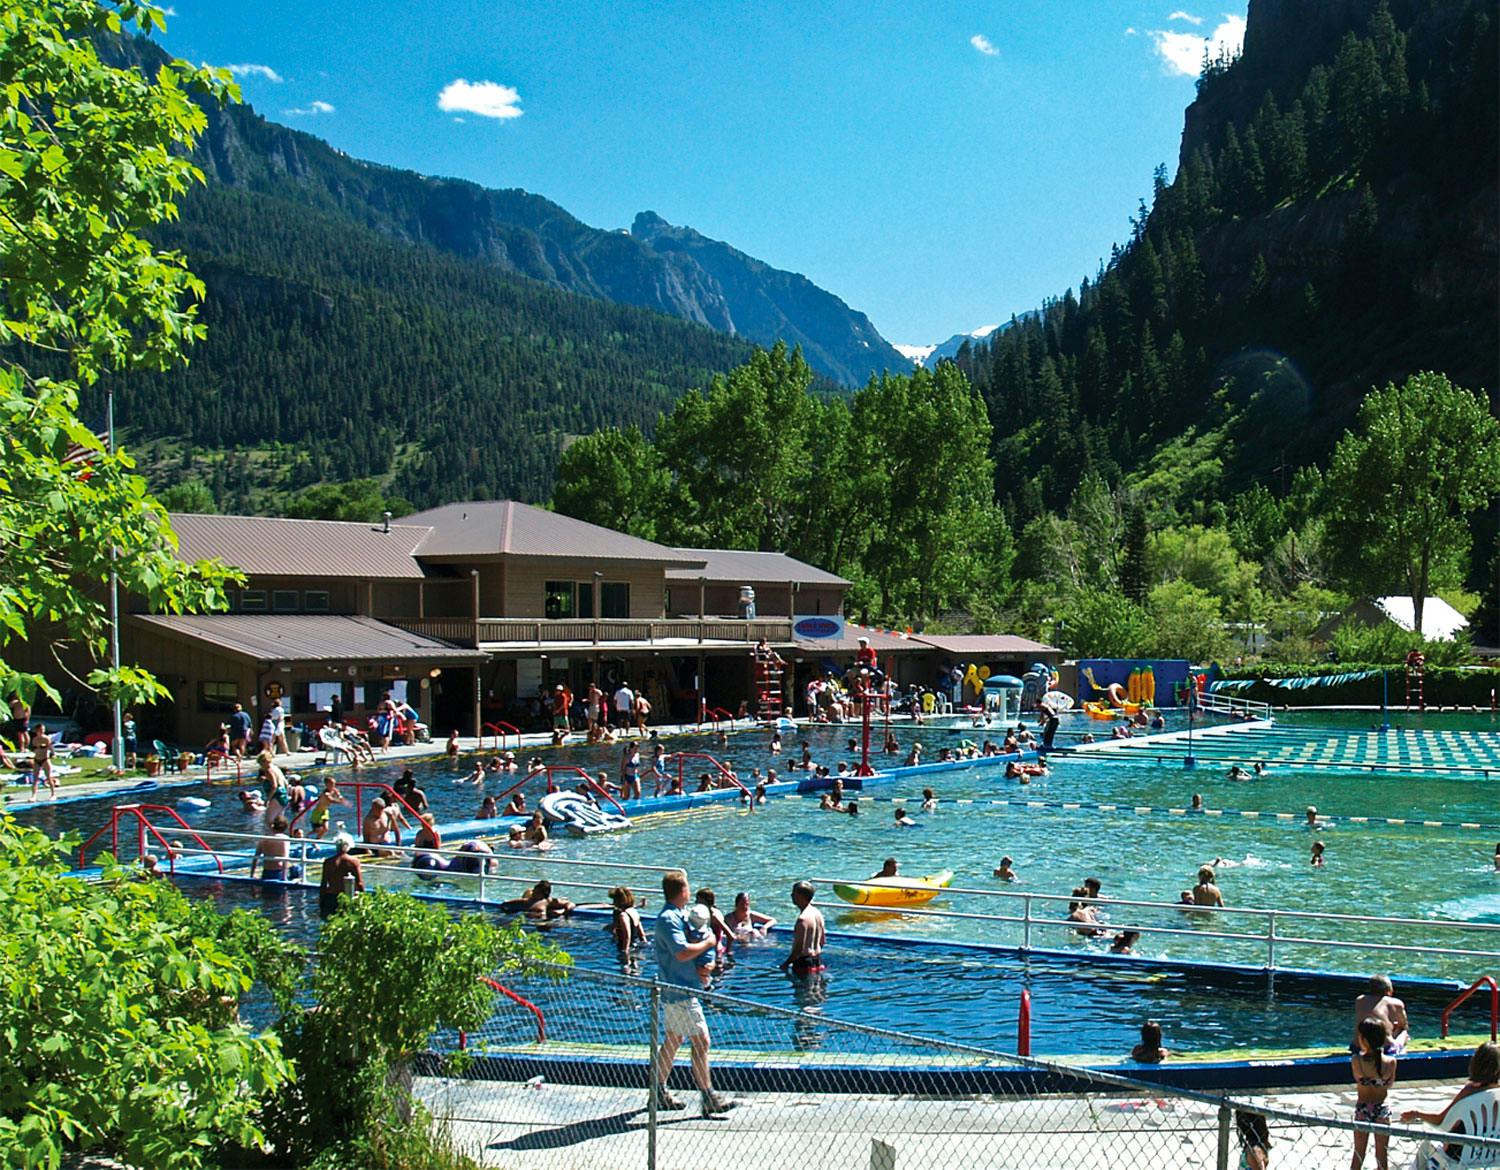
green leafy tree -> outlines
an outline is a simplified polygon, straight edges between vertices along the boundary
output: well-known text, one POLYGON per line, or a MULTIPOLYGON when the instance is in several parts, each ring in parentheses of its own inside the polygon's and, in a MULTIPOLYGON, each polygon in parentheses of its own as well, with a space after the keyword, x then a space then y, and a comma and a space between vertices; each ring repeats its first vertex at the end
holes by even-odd
POLYGON ((1401 587, 1412 600, 1417 628, 1421 628, 1424 603, 1436 584, 1460 584, 1469 548, 1468 514, 1487 505, 1500 491, 1500 427, 1483 396, 1453 385, 1443 374, 1424 372, 1369 394, 1360 408, 1357 430, 1346 433, 1334 451, 1326 486, 1330 510, 1327 532, 1343 577, 1353 592, 1380 595, 1401 587))
POLYGON ((163 508, 173 512, 204 514, 213 514, 218 512, 217 503, 210 487, 201 480, 191 479, 169 485, 156 493, 157 500, 163 508))
POLYGON ((1057 645, 1071 655, 1082 657, 1138 657, 1146 652, 1152 638, 1151 619, 1144 607, 1123 599, 1114 593, 1093 589, 1084 589, 1071 599, 1055 624, 1053 636, 1057 645))
POLYGON ((662 466, 654 447, 635 426, 604 429, 578 439, 565 448, 559 460, 553 502, 557 512, 650 540, 657 538, 658 516, 670 506, 671 478, 662 466))
POLYGON ((381 521, 386 511, 397 517, 412 512, 411 504, 401 496, 387 494, 379 478, 362 478, 342 483, 323 483, 309 486, 287 501, 283 510, 286 516, 294 518, 353 521, 375 523, 381 521))
POLYGON ((516 923, 499 927, 482 914, 451 915, 444 907, 426 904, 405 893, 374 891, 342 902, 341 912, 324 922, 319 942, 319 958, 311 979, 312 1006, 293 1005, 279 1024, 300 1073, 272 1109, 271 1140, 283 1155, 302 1162, 322 1148, 343 1149, 345 1157, 329 1157, 321 1164, 374 1166, 387 1164, 390 1150, 430 1130, 410 1092, 411 1063, 440 1029, 476 1031, 495 1010, 495 993, 484 980, 544 964, 560 976, 571 961, 560 949, 516 923))
POLYGON ((0 1166, 55 1167, 66 1152, 96 1151, 136 1165, 182 1170, 215 1164, 221 1145, 252 1147, 264 1140, 257 1113, 264 1101, 293 1075, 275 1034, 253 1032, 236 1018, 239 999, 259 980, 287 1007, 301 965, 298 950, 280 940, 264 916, 244 911, 222 916, 210 904, 191 901, 165 880, 148 880, 105 857, 99 881, 87 882, 70 877, 70 847, 3 816, 0 821, 0 1032, 6 1055, 0 1063, 0 1166))
MULTIPOLYGON (((0 0, 0 261, 0 606, 0 652, 44 626, 53 644, 77 641, 100 654, 107 629, 106 584, 115 570, 123 587, 160 612, 221 606, 227 572, 221 565, 180 563, 165 515, 125 452, 111 454, 78 416, 79 388, 128 370, 163 370, 180 362, 201 334, 194 302, 203 292, 180 255, 155 248, 142 232, 176 215, 177 200, 202 176, 187 156, 206 119, 195 99, 217 103, 235 95, 226 75, 176 60, 151 77, 102 63, 92 38, 119 35, 131 22, 144 31, 163 26, 159 12, 130 0, 0 0)), ((51 689, 41 675, 17 672, 0 656, 0 691, 51 689)), ((102 668, 89 677, 98 686, 130 685, 164 693, 143 671, 125 680, 102 668)))
POLYGON ((1178 580, 1159 584, 1151 590, 1146 604, 1152 629, 1149 641, 1151 652, 1161 657, 1186 658, 1195 663, 1205 663, 1224 657, 1231 646, 1219 599, 1205 590, 1186 581, 1178 580))

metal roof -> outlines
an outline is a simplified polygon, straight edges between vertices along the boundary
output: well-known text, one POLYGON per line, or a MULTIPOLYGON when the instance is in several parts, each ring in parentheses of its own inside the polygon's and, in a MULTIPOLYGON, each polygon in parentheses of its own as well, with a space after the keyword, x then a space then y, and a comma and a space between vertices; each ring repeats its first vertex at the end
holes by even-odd
POLYGON ((320 661, 440 662, 481 661, 488 658, 483 651, 456 647, 367 617, 332 615, 289 615, 217 614, 209 615, 129 615, 128 621, 142 625, 153 634, 204 644, 218 652, 260 663, 320 661))
POLYGON ((1058 649, 1023 637, 1012 635, 960 635, 948 636, 919 634, 913 635, 914 639, 943 652, 956 655, 980 657, 1021 657, 1033 654, 1060 656, 1062 652, 1058 649))
POLYGON ((867 638, 878 656, 891 652, 926 652, 931 649, 910 636, 904 636, 862 626, 846 621, 843 633, 837 638, 795 639, 799 652, 809 653, 844 654, 856 652, 859 647, 859 637, 867 638))
POLYGON ((170 513, 170 520, 179 542, 179 558, 189 562, 215 557, 251 575, 322 578, 343 577, 386 579, 417 579, 425 574, 412 553, 429 529, 395 524, 387 533, 380 524, 247 516, 170 513))
POLYGON ((701 558, 706 567, 693 569, 681 568, 668 569, 666 575, 669 580, 697 581, 700 577, 714 583, 743 584, 785 584, 790 583, 849 587, 851 583, 845 579, 782 553, 739 550, 677 548, 676 552, 686 558, 701 558))
POLYGON ((429 527, 431 531, 415 551, 422 557, 465 556, 557 557, 652 562, 693 567, 703 563, 700 557, 683 555, 671 548, 514 500, 457 502, 402 518, 401 524, 429 527))

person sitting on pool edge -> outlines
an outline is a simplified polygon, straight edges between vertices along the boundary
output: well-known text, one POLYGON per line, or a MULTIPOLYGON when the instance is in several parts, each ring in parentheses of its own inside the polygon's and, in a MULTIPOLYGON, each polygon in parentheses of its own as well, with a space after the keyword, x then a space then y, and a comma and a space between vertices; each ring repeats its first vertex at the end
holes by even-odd
POLYGON ((1172 1054, 1162 1045, 1163 1035, 1161 1024, 1154 1020, 1149 1020, 1141 1025, 1141 1042, 1132 1049, 1130 1056, 1132 1060, 1138 1063, 1161 1063, 1172 1054))

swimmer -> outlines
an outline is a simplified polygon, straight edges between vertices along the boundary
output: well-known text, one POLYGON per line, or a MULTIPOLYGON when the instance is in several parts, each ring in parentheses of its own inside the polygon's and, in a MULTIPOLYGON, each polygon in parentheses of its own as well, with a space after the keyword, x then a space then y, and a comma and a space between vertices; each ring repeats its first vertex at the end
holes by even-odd
POLYGON ((490 759, 486 765, 486 770, 491 773, 497 773, 503 770, 503 762, 501 758, 497 756, 490 759))
POLYGON ((525 838, 525 827, 520 825, 511 825, 508 831, 507 845, 511 848, 522 849, 530 848, 530 844, 525 838))
POLYGON ((1191 810, 1196 811, 1202 811, 1204 807, 1202 795, 1199 793, 1194 793, 1191 802, 1191 810))
POLYGON ((813 975, 823 971, 821 956, 826 936, 825 924, 821 911, 812 905, 816 888, 808 881, 799 881, 793 887, 791 897, 799 912, 793 931, 793 939, 790 953, 780 966, 781 970, 799 976, 813 975))
POLYGON ((741 892, 736 895, 733 910, 725 917, 725 921, 740 942, 764 939, 768 936, 769 931, 775 924, 775 920, 771 916, 752 910, 748 893, 741 892))
POLYGON ((845 811, 850 817, 859 816, 859 806, 857 800, 851 800, 846 807, 845 811))
POLYGON ((511 798, 504 811, 504 816, 529 816, 529 812, 526 807, 526 802, 524 793, 518 791, 511 798))
POLYGON ((476 761, 472 772, 465 778, 455 781, 455 783, 469 783, 479 787, 483 786, 485 779, 485 772, 483 763, 476 761))
POLYGON ((994 870, 993 875, 996 879, 1007 882, 1013 882, 1018 880, 1018 874, 1014 871, 1012 858, 1008 856, 1003 856, 998 867, 994 870))
POLYGON ((483 799, 480 807, 476 814, 476 819, 493 819, 497 817, 498 813, 497 803, 495 797, 491 795, 486 795, 483 799))
POLYGON ((897 859, 893 857, 888 857, 883 863, 881 870, 874 875, 871 880, 875 880, 899 876, 898 872, 899 868, 897 859))
POLYGON ((614 887, 610 892, 612 916, 608 929, 620 952, 625 953, 638 943, 644 943, 646 938, 635 896, 629 887, 614 887))
MULTIPOLYGON (((239 791, 238 796, 244 809, 251 812, 260 813, 265 812, 265 800, 258 790, 239 791)), ((1500 852, 1497 852, 1497 862, 1500 862, 1500 852)), ((1500 868, 1499 863, 1496 868, 1500 868)))
POLYGON ((1316 828, 1323 827, 1328 823, 1319 819, 1317 807, 1313 806, 1307 806, 1306 813, 1305 827, 1310 828, 1316 828))
POLYGON ((1249 780, 1252 774, 1237 764, 1230 767, 1227 774, 1227 779, 1239 781, 1249 780))
POLYGON ((1325 843, 1321 840, 1313 842, 1310 863, 1314 867, 1325 867, 1325 862, 1324 854, 1325 852, 1325 843))
POLYGON ((451 731, 446 746, 446 754, 448 759, 452 760, 456 760, 459 754, 459 735, 457 729, 451 731))
POLYGON ((782 750, 782 740, 779 731, 772 734, 769 747, 769 752, 773 757, 779 756, 782 750))
POLYGON ((1253 766, 1254 773, 1257 778, 1262 777, 1267 770, 1267 764, 1263 761, 1257 761, 1253 766))
POLYGON ((1221 891, 1215 883, 1216 874, 1213 867, 1205 865, 1200 867, 1197 873, 1198 883, 1191 892, 1192 904, 1198 907, 1217 907, 1222 908, 1225 904, 1221 891))
POLYGON ((1141 1042, 1131 1050, 1131 1059, 1139 1063, 1160 1063, 1172 1054, 1164 1048, 1162 1044, 1163 1035, 1160 1022, 1149 1020, 1141 1026, 1141 1042))
POLYGON ((1133 948, 1138 943, 1141 936, 1140 931, 1132 929, 1126 929, 1117 934, 1112 941, 1109 949, 1111 954, 1134 954, 1133 948))
POLYGON ((760 780, 755 784, 753 799, 754 804, 759 805, 764 805, 767 800, 766 788, 767 784, 767 780, 760 780))
POLYGON ((317 838, 322 839, 329 829, 331 807, 335 804, 348 804, 347 800, 343 797, 334 780, 330 776, 319 793, 308 814, 310 824, 317 838))
POLYGON ((905 759, 905 766, 910 767, 920 766, 921 761, 921 756, 923 749, 923 745, 919 742, 914 742, 905 759))
POLYGON ((548 833, 544 823, 542 813, 538 810, 533 812, 524 834, 527 845, 538 846, 546 844, 548 840, 548 833))
POLYGON ((1067 921, 1078 925, 1074 927, 1075 932, 1088 938, 1100 935, 1105 932, 1098 924, 1098 917, 1092 906, 1087 903, 1087 890, 1079 886, 1072 891, 1073 901, 1069 902, 1067 921))
POLYGON ((1193 892, 1190 890, 1181 890, 1179 896, 1179 907, 1191 908, 1194 904, 1193 892))
POLYGON ((894 811, 894 824, 898 827, 916 827, 917 822, 910 817, 904 808, 898 806, 894 811))
POLYGON ((921 806, 921 811, 928 812, 935 811, 937 807, 937 800, 931 787, 923 790, 923 798, 921 806))

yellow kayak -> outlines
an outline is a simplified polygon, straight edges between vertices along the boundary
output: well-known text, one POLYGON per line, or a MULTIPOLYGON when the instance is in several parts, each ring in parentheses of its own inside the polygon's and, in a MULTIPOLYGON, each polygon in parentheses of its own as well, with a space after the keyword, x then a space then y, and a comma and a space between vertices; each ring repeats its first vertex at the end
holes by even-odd
POLYGON ((856 905, 877 906, 906 906, 923 904, 934 898, 950 885, 953 878, 953 870, 944 870, 937 873, 919 878, 878 878, 858 885, 834 884, 833 891, 840 899, 856 905))
POLYGON ((1126 701, 1121 707, 1112 707, 1102 702, 1088 702, 1084 704, 1084 710, 1090 717, 1101 720, 1113 720, 1125 715, 1134 715, 1142 710, 1141 704, 1126 701))

